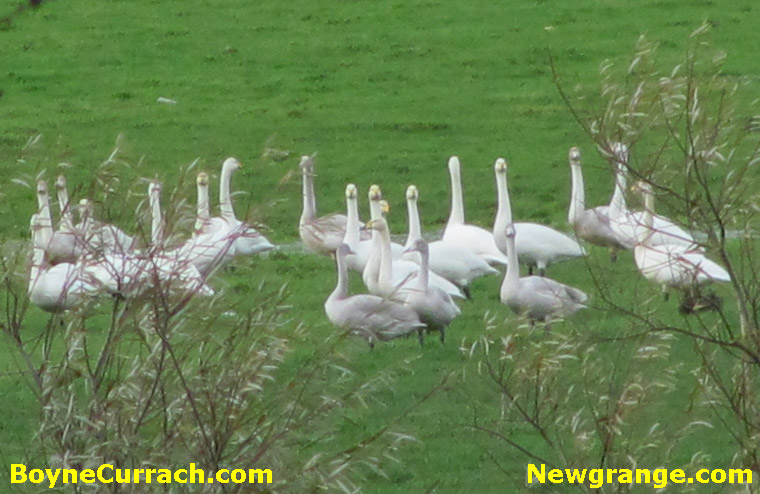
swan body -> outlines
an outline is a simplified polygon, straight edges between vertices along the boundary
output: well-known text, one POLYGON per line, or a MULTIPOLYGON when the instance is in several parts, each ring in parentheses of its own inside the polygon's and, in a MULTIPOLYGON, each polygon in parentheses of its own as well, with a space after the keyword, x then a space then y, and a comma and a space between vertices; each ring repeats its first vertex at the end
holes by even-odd
POLYGON ((449 159, 448 166, 451 180, 452 194, 451 212, 446 226, 443 233, 442 240, 447 243, 460 246, 480 257, 491 265, 498 264, 506 265, 508 259, 498 248, 491 232, 477 226, 465 224, 459 160, 455 155, 449 159))
MULTIPOLYGON (((367 287, 371 293, 382 296, 393 296, 401 289, 411 286, 420 273, 420 266, 415 263, 401 259, 393 260, 390 245, 390 234, 387 223, 384 218, 370 220, 367 224, 367 228, 379 233, 373 239, 373 250, 372 255, 363 274, 363 278, 367 287), (379 269, 376 278, 367 276, 367 271, 375 262, 379 257, 379 269)), ((430 273, 429 280, 430 285, 438 287, 453 297, 464 298, 464 296, 457 286, 434 273, 430 273)))
MULTIPOLYGON (((497 274, 500 272, 489 265, 486 261, 460 245, 439 241, 435 241, 426 245, 429 256, 429 264, 430 270, 458 286, 469 296, 469 286, 472 281, 480 276, 497 274)), ((405 252, 402 258, 422 265, 422 255, 419 249, 414 248, 416 241, 422 238, 417 202, 419 194, 416 186, 410 185, 406 192, 409 223, 409 233, 405 246, 405 252)))
POLYGON ((546 277, 532 276, 520 278, 516 247, 516 231, 512 225, 507 225, 505 229, 506 245, 509 262, 506 274, 500 290, 500 300, 517 314, 524 314, 533 320, 547 321, 554 317, 564 317, 586 307, 583 303, 589 298, 584 292, 546 277))
POLYGON ((45 311, 57 313, 79 306, 89 298, 95 295, 101 290, 97 282, 93 279, 76 264, 64 262, 49 267, 46 262, 46 252, 40 245, 44 239, 39 238, 45 235, 44 230, 49 227, 45 223, 47 219, 38 214, 33 214, 30 223, 32 235, 33 253, 28 288, 28 294, 31 302, 45 311))
MULTIPOLYGON (((568 236, 544 225, 529 222, 513 223, 516 234, 516 250, 519 261, 529 265, 532 273, 533 266, 537 267, 540 275, 544 274, 546 267, 550 264, 566 259, 585 256, 585 251, 577 242, 568 236)), ((498 209, 494 224, 493 234, 496 244, 501 251, 506 253, 506 246, 507 240, 504 232, 508 223, 512 225, 512 214, 507 182, 507 164, 504 159, 498 158, 494 166, 497 186, 498 202, 498 209)))
POLYGON ((634 249, 634 259, 639 270, 644 277, 667 288, 674 288, 682 290, 689 290, 699 285, 715 281, 720 282, 730 282, 731 278, 728 272, 719 265, 706 257, 703 252, 691 249, 681 244, 652 244, 652 226, 654 206, 654 195, 649 185, 641 182, 635 186, 644 196, 645 208, 643 221, 645 227, 639 231, 639 242, 634 249))
POLYGON ((316 202, 314 190, 314 166, 312 156, 303 156, 299 164, 302 173, 303 203, 303 208, 299 223, 299 234, 307 248, 320 254, 329 255, 333 253, 342 242, 345 235, 347 217, 342 214, 334 214, 320 217, 316 217, 316 202))
POLYGON ((628 162, 628 147, 621 143, 613 143, 612 147, 615 161, 615 170, 616 188, 609 209, 609 213, 611 221, 611 227, 620 241, 630 245, 635 245, 639 243, 639 239, 644 235, 649 236, 650 245, 680 245, 691 250, 701 250, 693 236, 667 218, 659 215, 653 215, 650 227, 645 221, 645 211, 631 211, 627 209, 624 192, 626 188, 625 168, 628 162))
POLYGON ((572 147, 569 152, 569 161, 571 169, 571 178, 572 182, 570 206, 568 212, 568 221, 579 238, 598 246, 609 248, 612 260, 616 259, 617 251, 621 249, 631 249, 635 244, 617 235, 611 226, 609 206, 605 205, 587 209, 585 207, 585 192, 580 157, 580 150, 576 147, 572 147))
POLYGON ((414 311, 400 303, 379 296, 364 294, 348 297, 348 272, 346 262, 346 256, 350 254, 350 248, 344 244, 336 250, 336 257, 338 276, 337 285, 324 304, 324 310, 330 322, 336 326, 366 338, 371 348, 376 340, 385 341, 417 331, 421 331, 425 326, 414 311))
POLYGON ((409 253, 416 252, 421 258, 420 271, 414 283, 410 286, 399 291, 398 297, 407 306, 413 309, 419 316, 421 321, 425 323, 429 330, 439 330, 441 342, 445 342, 445 331, 448 326, 461 312, 449 294, 437 287, 429 285, 428 279, 429 275, 429 257, 428 244, 423 239, 417 238, 408 249, 409 253))

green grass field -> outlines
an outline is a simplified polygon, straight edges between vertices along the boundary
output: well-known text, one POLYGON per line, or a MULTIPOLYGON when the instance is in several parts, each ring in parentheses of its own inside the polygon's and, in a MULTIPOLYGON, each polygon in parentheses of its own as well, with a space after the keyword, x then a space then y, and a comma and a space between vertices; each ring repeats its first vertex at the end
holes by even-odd
MULTIPOLYGON (((617 0, 474 2, 408 1, 215 2, 198 0, 77 2, 49 0, 0 24, 0 200, 0 237, 11 245, 28 238, 28 218, 36 209, 33 192, 12 180, 31 182, 42 169, 48 179, 65 172, 74 198, 94 197, 99 213, 130 226, 145 189, 139 178, 157 178, 171 191, 193 159, 212 174, 215 187, 222 159, 237 156, 245 167, 233 177, 236 210, 265 225, 269 239, 286 247, 267 258, 239 259, 211 283, 242 302, 262 280, 271 288, 288 283, 291 317, 306 323, 306 336, 295 344, 296 355, 306 355, 333 331, 321 308, 335 280, 333 262, 298 249, 298 220, 301 208, 299 156, 317 152, 317 205, 322 214, 343 210, 345 184, 355 182, 363 199, 370 184, 379 183, 393 208, 389 221, 394 234, 406 232, 404 190, 409 183, 419 186, 423 230, 434 235, 445 225, 449 206, 448 156, 461 157, 467 221, 490 227, 495 213, 494 160, 501 155, 510 161, 510 189, 516 219, 542 222, 564 231, 570 190, 567 150, 575 144, 583 150, 588 204, 606 203, 614 183, 606 165, 562 101, 553 83, 547 54, 551 52, 566 90, 589 97, 584 103, 595 109, 600 64, 607 58, 625 66, 640 34, 660 44, 658 61, 669 68, 683 56, 688 35, 706 19, 713 25, 712 47, 728 52, 723 74, 748 83, 747 101, 760 80, 755 29, 760 22, 760 7, 748 0, 723 2, 675 0, 649 1, 635 5, 617 0), (90 177, 118 144, 120 164, 106 166, 131 193, 119 201, 99 202, 90 177), (158 103, 160 97, 176 100, 176 104, 158 103)), ((519 334, 525 343, 544 337, 523 327, 498 300, 499 277, 477 280, 443 347, 432 337, 421 350, 413 339, 392 342, 369 352, 362 340, 345 340, 339 347, 359 374, 371 375, 389 367, 399 372, 399 378, 365 409, 334 417, 335 441, 348 443, 410 408, 448 375, 446 386, 403 418, 396 427, 419 439, 401 448, 397 462, 386 465, 386 477, 370 473, 362 489, 368 493, 413 492, 521 492, 527 459, 499 441, 470 427, 474 415, 498 424, 501 399, 466 351, 484 332, 489 319, 493 335, 519 334)), ((4 466, 25 455, 36 424, 35 399, 18 373, 20 366, 11 349, 0 351, 0 458, 4 466)), ((639 279, 629 253, 612 266, 605 252, 592 247, 589 265, 608 276, 615 301, 632 309, 646 301, 665 320, 680 322, 674 301, 662 302, 656 288, 639 279)), ((640 341, 613 339, 627 321, 600 302, 553 331, 606 349, 612 362, 629 359, 640 341)), ((681 423, 696 386, 691 370, 699 364, 688 341, 673 340, 668 362, 682 361, 666 400, 642 414, 630 428, 648 430, 655 422, 681 423)), ((708 453, 711 466, 726 466, 735 453, 719 429, 675 439, 668 457, 677 465, 687 464, 696 451, 708 453)), ((550 267, 550 276, 594 293, 593 282, 583 261, 550 267)), ((506 423, 503 430, 532 445, 530 430, 506 423)), ((193 180, 185 177, 176 194, 194 199, 193 180)), ((28 318, 31 331, 46 321, 46 314, 33 309, 28 318)), ((16 0, 0 4, 0 16, 14 12, 16 0)), ((575 383, 571 364, 562 382, 569 387, 575 383)), ((658 453, 641 453, 641 461, 658 461, 658 453)), ((662 372, 655 362, 643 380, 662 372)), ((353 291, 359 291, 360 277, 352 277, 353 291)))

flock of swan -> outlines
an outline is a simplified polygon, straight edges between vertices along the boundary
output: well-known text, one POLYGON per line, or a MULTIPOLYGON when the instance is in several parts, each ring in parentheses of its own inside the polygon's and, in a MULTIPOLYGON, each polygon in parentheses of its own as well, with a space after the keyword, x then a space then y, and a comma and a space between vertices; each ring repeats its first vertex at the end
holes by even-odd
MULTIPOLYGON (((620 249, 631 250, 640 273, 648 280, 684 293, 684 306, 691 311, 701 309, 697 288, 706 282, 731 282, 728 271, 706 257, 703 247, 685 230, 667 218, 654 214, 654 194, 649 183, 639 182, 632 188, 644 197, 643 211, 628 210, 625 197, 628 148, 617 142, 611 145, 616 185, 609 205, 586 209, 580 153, 576 147, 569 151, 572 186, 568 220, 575 233, 574 237, 534 222, 513 222, 507 177, 508 163, 500 157, 494 164, 498 206, 491 231, 465 222, 459 158, 451 157, 448 162, 452 194, 450 215, 440 240, 428 242, 423 238, 418 209, 419 190, 413 184, 407 188, 408 234, 405 246, 393 242, 385 215, 389 208, 378 185, 369 187, 370 220, 364 225, 359 220, 357 186, 348 183, 345 192, 347 214, 317 215, 314 185, 314 160, 305 155, 298 164, 302 175, 303 208, 299 223, 300 238, 309 250, 336 258, 337 284, 323 306, 333 325, 366 338, 369 345, 416 332, 421 343, 425 332, 438 331, 443 342, 447 326, 461 313, 456 300, 471 297, 470 284, 479 277, 499 274, 498 266, 507 266, 500 291, 501 302, 534 322, 566 317, 585 307, 588 296, 581 290, 545 276, 547 267, 554 263, 587 255, 578 240, 610 249, 613 261, 620 249), (368 293, 349 296, 349 270, 360 272, 368 293), (528 265, 528 276, 521 276, 519 264, 528 265)), ((220 178, 219 217, 211 217, 208 192, 209 178, 203 171, 197 175, 197 213, 193 232, 180 246, 168 247, 160 203, 161 183, 150 181, 147 198, 151 213, 151 234, 146 246, 114 225, 96 221, 89 199, 79 201, 80 222, 75 223, 64 176, 57 177, 56 188, 60 217, 58 228, 54 229, 46 181, 38 181, 36 190, 38 209, 31 219, 33 257, 28 286, 29 301, 49 312, 63 312, 102 294, 128 298, 138 296, 150 286, 168 294, 212 296, 215 292, 207 283, 210 276, 233 257, 254 255, 275 248, 257 229, 236 218, 230 196, 231 176, 241 165, 234 157, 224 160, 220 178)))
POLYGON ((161 186, 156 180, 149 183, 148 200, 151 212, 151 232, 147 247, 139 248, 137 240, 114 225, 96 221, 93 216, 92 202, 84 198, 79 202, 80 222, 75 225, 65 177, 58 176, 56 187, 60 216, 58 228, 54 230, 47 185, 44 180, 38 180, 36 190, 38 209, 31 217, 32 259, 27 295, 32 303, 49 312, 64 312, 102 294, 133 298, 143 293, 148 287, 158 287, 162 293, 212 296, 215 292, 207 283, 209 276, 235 256, 256 254, 275 248, 259 231, 236 218, 230 196, 230 177, 241 165, 235 158, 229 158, 223 162, 220 183, 220 217, 210 216, 207 173, 202 172, 197 175, 197 213, 193 234, 178 247, 170 249, 166 244, 160 200, 161 186))
POLYGON ((513 221, 507 181, 507 162, 500 157, 494 164, 498 204, 492 231, 465 222, 459 159, 451 156, 448 163, 452 194, 450 215, 440 240, 428 243, 422 237, 417 202, 420 191, 412 184, 406 191, 409 231, 405 246, 393 243, 384 214, 388 209, 377 184, 369 188, 370 219, 362 228, 358 214, 356 185, 348 184, 346 188, 346 213, 317 217, 314 187, 314 162, 310 156, 302 156, 300 163, 303 183, 303 209, 299 225, 300 235, 305 245, 314 252, 336 256, 337 284, 324 305, 326 315, 334 325, 366 338, 369 345, 416 332, 421 343, 425 331, 438 331, 443 342, 446 328, 461 312, 455 299, 470 297, 469 285, 476 277, 499 274, 495 266, 507 265, 500 291, 500 300, 516 313, 547 324, 553 319, 566 317, 585 307, 588 296, 583 291, 545 276, 547 267, 556 262, 585 256, 586 252, 576 239, 610 249, 613 262, 619 250, 632 250, 635 263, 643 277, 668 289, 676 289, 684 293, 683 310, 694 311, 710 307, 710 298, 700 296, 696 288, 708 282, 728 282, 732 279, 725 269, 706 257, 703 247, 685 230, 663 216, 654 214, 654 194, 650 184, 638 181, 632 189, 644 197, 644 211, 628 210, 625 197, 629 148, 619 142, 611 145, 615 176, 615 189, 609 205, 586 209, 580 153, 574 146, 569 152, 572 186, 568 220, 574 231, 575 238, 538 223, 513 221), (368 293, 348 296, 349 269, 360 272, 368 293), (528 265, 529 275, 521 278, 519 264, 528 265))

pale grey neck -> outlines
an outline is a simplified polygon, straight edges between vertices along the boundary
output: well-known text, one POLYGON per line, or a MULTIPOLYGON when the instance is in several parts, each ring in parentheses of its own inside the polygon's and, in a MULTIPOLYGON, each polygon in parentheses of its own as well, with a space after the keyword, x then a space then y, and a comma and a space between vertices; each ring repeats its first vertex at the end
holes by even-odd
POLYGON ((451 182, 452 196, 451 208, 448 225, 460 224, 464 224, 464 211, 460 173, 460 169, 458 165, 454 164, 449 166, 451 182))
POLYGON ((512 223, 512 214, 507 181, 506 173, 496 173, 497 191, 498 204, 497 213, 494 224, 494 232, 503 232, 507 224, 512 223))
POLYGON ((650 191, 646 191, 644 194, 644 207, 643 218, 644 228, 639 228, 638 233, 638 241, 643 244, 649 246, 651 245, 651 239, 654 232, 653 226, 654 220, 654 212, 655 202, 654 194, 650 191))
POLYGON ((314 194, 313 176, 311 174, 308 168, 304 168, 302 172, 302 185, 303 207, 301 218, 301 224, 314 220, 316 217, 316 202, 314 194))
POLYGON ((377 233, 379 233, 381 244, 380 269, 378 277, 378 285, 383 289, 388 287, 392 288, 393 277, 392 276, 392 258, 390 234, 387 228, 385 229, 377 233))
POLYGON ((627 182, 624 172, 620 167, 616 167, 615 178, 615 188, 610 203, 610 217, 616 218, 626 210, 627 206, 624 193, 627 182))
POLYGON ((231 200, 230 191, 230 186, 232 171, 232 167, 225 162, 223 166, 220 181, 220 195, 219 199, 221 216, 225 221, 230 222, 236 220, 235 215, 231 200))
POLYGON ((420 268, 418 274, 418 281, 417 286, 423 293, 427 292, 429 284, 429 252, 427 249, 423 252, 420 252, 420 268))
POLYGON ((419 216, 416 199, 407 199, 409 230, 408 236, 405 245, 405 249, 411 248, 416 240, 421 238, 421 229, 419 216))
POLYGON ((196 224, 196 229, 199 229, 203 224, 206 221, 210 218, 210 209, 208 189, 208 185, 199 184, 197 188, 197 215, 198 221, 196 224))
POLYGON ((571 199, 568 214, 568 222, 571 224, 575 224, 579 219, 582 213, 585 209, 585 197, 584 184, 581 166, 573 163, 571 166, 571 199))
POLYGON ((337 284, 330 296, 331 299, 336 300, 342 300, 348 297, 348 282, 349 284, 346 259, 346 255, 336 255, 336 262, 338 275, 337 284))
POLYGON ((347 212, 347 220, 345 233, 343 242, 353 248, 360 242, 360 226, 358 214, 358 206, 356 198, 346 198, 347 212))
POLYGON ((66 188, 57 188, 57 196, 60 210, 61 218, 61 228, 67 231, 71 231, 73 228, 73 217, 71 212, 68 194, 66 188))
POLYGON ((501 289, 502 293, 506 290, 513 290, 518 286, 520 277, 518 260, 515 245, 515 240, 514 236, 507 236, 506 241, 506 245, 508 264, 505 277, 501 289))
POLYGON ((163 240, 163 230, 162 217, 160 205, 160 199, 157 191, 151 191, 150 197, 151 217, 151 247, 158 248, 161 244, 163 240))

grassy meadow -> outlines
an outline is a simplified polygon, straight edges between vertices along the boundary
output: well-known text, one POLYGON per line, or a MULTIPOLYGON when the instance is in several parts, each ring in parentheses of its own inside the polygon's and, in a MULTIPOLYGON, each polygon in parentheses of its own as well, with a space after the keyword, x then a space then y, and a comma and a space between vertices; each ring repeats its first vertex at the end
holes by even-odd
MULTIPOLYGON (((563 87, 587 110, 599 109, 599 67, 607 58, 625 68, 640 34, 659 44, 658 62, 669 68, 682 58, 689 35, 706 19, 712 24, 711 47, 727 51, 724 75, 748 83, 744 94, 749 103, 760 80, 760 59, 756 55, 760 7, 748 0, 716 1, 656 0, 636 4, 615 0, 471 2, 271 1, 145 0, 76 2, 51 0, 13 15, 17 0, 0 3, 0 16, 11 15, 0 27, 0 232, 6 256, 28 239, 29 218, 36 208, 33 190, 27 187, 43 169, 50 184, 58 173, 66 174, 73 199, 93 197, 99 215, 131 229, 150 177, 163 181, 165 203, 189 201, 166 214, 192 217, 195 171, 207 170, 215 188, 222 159, 235 155, 244 166, 232 179, 237 214, 263 224, 269 240, 284 247, 264 258, 237 259, 210 283, 224 296, 244 304, 257 299, 260 283, 272 290, 286 283, 291 319, 307 329, 282 335, 292 340, 294 358, 304 358, 333 332, 321 306, 334 285, 334 262, 302 250, 297 232, 301 209, 300 156, 316 152, 316 203, 321 214, 343 210, 345 184, 355 182, 363 199, 371 183, 379 184, 392 208, 389 221, 394 235, 406 232, 405 187, 417 184, 424 231, 434 237, 444 227, 449 208, 448 156, 460 156, 467 220, 490 228, 495 214, 494 160, 501 155, 510 161, 509 181, 515 219, 541 222, 565 231, 570 188, 567 149, 577 144, 583 153, 588 206, 607 202, 614 182, 607 165, 557 93, 549 63, 551 52, 563 87), (92 178, 96 171, 119 177, 121 199, 104 201, 92 178), (101 164, 119 147, 114 163, 101 164)), ((403 416, 393 427, 415 437, 384 468, 385 476, 370 471, 362 488, 367 493, 416 492, 455 493, 471 488, 486 493, 523 491, 526 458, 505 443, 471 427, 475 416, 485 423, 498 423, 504 403, 468 349, 486 332, 495 337, 517 334, 525 345, 549 336, 529 329, 498 301, 499 276, 475 281, 472 300, 460 303, 464 313, 450 326, 445 346, 431 337, 421 349, 414 339, 395 341, 369 351, 363 340, 346 339, 336 347, 358 375, 372 376, 391 368, 398 377, 363 407, 333 416, 328 423, 333 443, 350 445, 395 417, 403 416), (429 400, 418 402, 445 379, 429 400)), ((608 281, 611 300, 632 310, 643 305, 674 325, 683 324, 675 300, 662 301, 658 289, 640 278, 628 252, 612 265, 606 252, 589 246, 590 258, 549 267, 549 276, 592 293, 592 308, 553 328, 553 333, 610 354, 610 365, 632 359, 641 341, 615 338, 628 320, 598 297, 591 271, 608 281)), ((5 466, 26 455, 36 427, 36 404, 11 345, 0 345, 0 462, 5 466)), ((669 347, 669 398, 642 412, 630 427, 647 430, 655 423, 688 423, 687 411, 698 386, 693 371, 699 362, 689 341, 674 338, 669 347)), ((717 467, 729 465, 734 453, 720 429, 706 429, 697 436, 672 437, 668 455, 673 467, 687 464, 698 450, 706 455, 705 463, 717 467)), ((569 363, 558 384, 569 390, 592 385, 574 380, 581 363, 569 363)), ((521 424, 501 424, 517 441, 543 448, 521 424)), ((26 320, 31 333, 46 323, 49 315, 31 308, 26 320)), ((660 378, 665 363, 657 360, 640 378, 660 378)), ((640 452, 643 461, 659 462, 658 452, 640 452)), ((352 291, 360 292, 360 277, 352 275, 352 291)), ((359 213, 369 214, 364 199, 359 213)))

